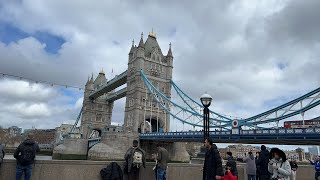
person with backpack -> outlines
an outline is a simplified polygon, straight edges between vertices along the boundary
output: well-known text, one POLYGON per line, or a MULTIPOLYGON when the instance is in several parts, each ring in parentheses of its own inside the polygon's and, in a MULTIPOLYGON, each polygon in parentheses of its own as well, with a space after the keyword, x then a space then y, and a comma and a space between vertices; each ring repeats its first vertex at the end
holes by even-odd
POLYGON ((29 133, 27 139, 19 145, 14 154, 14 158, 17 160, 16 171, 16 180, 21 180, 21 176, 23 175, 23 172, 25 176, 25 180, 30 180, 30 178, 32 174, 32 170, 36 153, 41 151, 40 150, 38 145, 33 139, 33 134, 31 133, 29 133))
POLYGON ((139 141, 135 140, 133 142, 133 147, 129 148, 125 155, 125 166, 124 170, 127 175, 128 173, 129 180, 139 180, 140 167, 142 167, 146 168, 146 162, 145 155, 145 151, 138 147, 138 142, 139 141))
POLYGON ((291 169, 290 162, 287 160, 286 155, 283 151, 277 148, 274 148, 270 150, 271 158, 268 165, 268 170, 271 174, 271 180, 290 180, 291 173, 291 169))
POLYGON ((0 142, 0 167, 1 169, 1 165, 3 161, 5 154, 4 148, 2 144, 0 142))
POLYGON ((167 168, 167 164, 169 160, 169 154, 167 150, 163 147, 162 146, 161 144, 157 144, 156 146, 158 150, 157 155, 156 154, 155 158, 157 161, 158 162, 156 170, 157 176, 156 180, 166 180, 167 168))

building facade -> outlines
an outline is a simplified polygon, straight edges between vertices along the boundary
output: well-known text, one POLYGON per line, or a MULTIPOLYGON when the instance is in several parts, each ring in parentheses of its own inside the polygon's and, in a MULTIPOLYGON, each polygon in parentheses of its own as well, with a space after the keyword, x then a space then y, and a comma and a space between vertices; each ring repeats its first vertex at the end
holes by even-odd
POLYGON ((170 117, 158 104, 152 95, 147 90, 141 77, 140 71, 143 70, 143 71, 154 86, 164 94, 167 98, 171 99, 171 85, 170 80, 172 79, 173 59, 171 44, 166 57, 163 53, 157 41, 156 35, 152 32, 148 35, 148 39, 144 42, 142 33, 138 47, 133 43, 129 53, 128 62, 127 92, 126 99, 125 114, 124 127, 127 132, 143 132, 150 131, 154 132, 165 131, 165 132, 169 131, 170 123, 170 117), (146 122, 151 123, 151 129, 148 127, 146 122))

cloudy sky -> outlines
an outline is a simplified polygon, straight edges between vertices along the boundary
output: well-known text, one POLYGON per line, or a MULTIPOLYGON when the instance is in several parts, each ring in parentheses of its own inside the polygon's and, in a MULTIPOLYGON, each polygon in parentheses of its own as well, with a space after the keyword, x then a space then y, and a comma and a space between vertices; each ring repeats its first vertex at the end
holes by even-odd
MULTIPOLYGON (((167 52, 171 41, 174 59, 173 80, 190 96, 197 99, 206 91, 213 96, 214 102, 211 109, 221 113, 244 118, 252 116, 293 99, 319 87, 320 83, 320 23, 320 1, 314 0, 302 1, 286 0, 234 1, 230 0, 220 1, 176 1, 155 1, 139 0, 135 1, 95 0, 88 1, 80 0, 45 0, 12 0, 8 1, 0 0, 0 72, 11 74, 37 80, 82 87, 91 73, 97 75, 103 67, 108 79, 126 70, 128 54, 132 40, 139 41, 141 32, 147 34, 153 28, 163 52, 167 52)), ((5 127, 17 125, 23 128, 53 128, 63 123, 74 123, 82 104, 83 91, 75 89, 49 85, 1 76, 0 81, 0 125, 5 127)), ((125 98, 115 102, 112 122, 123 124, 125 98)), ((305 114, 306 118, 319 117, 320 107, 305 114)), ((300 115, 290 119, 301 119, 300 115)))

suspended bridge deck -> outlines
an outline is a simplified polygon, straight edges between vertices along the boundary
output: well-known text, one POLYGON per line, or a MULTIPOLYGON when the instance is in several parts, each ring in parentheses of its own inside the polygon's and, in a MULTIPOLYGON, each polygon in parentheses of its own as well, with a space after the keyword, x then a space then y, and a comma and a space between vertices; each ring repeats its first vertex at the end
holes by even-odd
MULTIPOLYGON (((220 131, 210 132, 210 138, 216 143, 236 143, 259 144, 272 144, 295 145, 320 145, 320 128, 309 128, 307 129, 275 129, 253 130, 241 130, 239 134, 234 134, 230 131, 220 131)), ((203 142, 203 132, 168 132, 166 133, 148 133, 140 134, 140 140, 145 141, 153 141, 176 142, 203 142)))

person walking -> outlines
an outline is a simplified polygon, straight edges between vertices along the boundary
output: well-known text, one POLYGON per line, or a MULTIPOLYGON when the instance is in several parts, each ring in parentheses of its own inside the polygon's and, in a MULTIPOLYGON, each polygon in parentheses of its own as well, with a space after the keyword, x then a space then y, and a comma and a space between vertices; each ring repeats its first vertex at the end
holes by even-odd
POLYGON ((128 179, 131 180, 139 180, 140 168, 140 167, 144 166, 142 167, 146 168, 146 164, 145 151, 139 147, 138 146, 138 142, 137 140, 133 140, 133 146, 127 150, 127 151, 124 157, 125 159, 125 166, 124 170, 127 175, 128 173, 128 179))
POLYGON ((213 143, 211 139, 207 138, 204 143, 204 144, 207 149, 205 156, 205 159, 203 169, 203 180, 212 180, 216 178, 216 176, 223 176, 222 160, 219 152, 216 145, 214 144, 213 143))
POLYGON ((257 161, 256 165, 259 166, 259 170, 260 180, 270 180, 270 174, 268 170, 269 156, 269 152, 266 148, 266 146, 262 145, 261 147, 261 151, 259 155, 259 157, 257 161))
POLYGON ((18 146, 18 147, 14 153, 14 157, 17 161, 16 170, 16 180, 21 180, 21 177, 24 173, 25 180, 30 180, 32 174, 32 170, 36 153, 41 151, 40 150, 38 145, 33 139, 33 134, 31 133, 29 133, 27 139, 18 146))
POLYGON ((319 180, 320 174, 320 155, 319 158, 318 156, 314 162, 310 160, 309 160, 312 166, 313 164, 315 168, 315 180, 319 180))
POLYGON ((255 180, 256 172, 256 166, 255 159, 252 153, 252 152, 247 153, 249 154, 248 157, 244 158, 244 160, 243 160, 246 164, 246 171, 248 178, 248 180, 255 180))
POLYGON ((155 157, 158 163, 156 167, 157 176, 157 180, 166 180, 167 172, 167 164, 169 160, 169 154, 167 150, 163 147, 162 146, 161 144, 157 144, 157 147, 158 151, 156 156, 155 157))
POLYGON ((271 158, 268 165, 268 170, 271 174, 271 180, 290 180, 291 172, 291 168, 290 163, 287 159, 285 153, 281 150, 277 148, 273 148, 270 152, 272 160, 271 158))
POLYGON ((292 160, 290 163, 291 168, 292 172, 292 180, 296 180, 296 172, 298 168, 298 166, 296 162, 296 160, 292 160))

